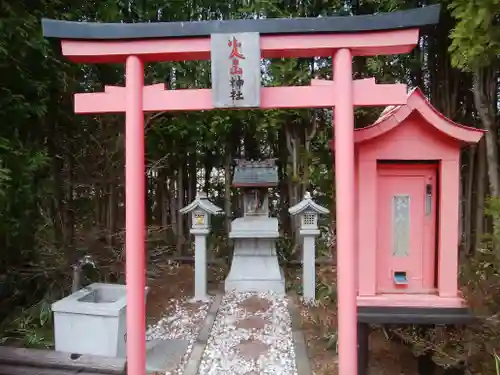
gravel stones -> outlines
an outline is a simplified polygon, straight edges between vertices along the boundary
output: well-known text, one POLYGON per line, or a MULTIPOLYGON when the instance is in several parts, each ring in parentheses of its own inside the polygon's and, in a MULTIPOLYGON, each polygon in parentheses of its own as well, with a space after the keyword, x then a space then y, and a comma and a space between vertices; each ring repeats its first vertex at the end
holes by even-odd
POLYGON ((185 366, 193 349, 193 346, 207 316, 208 311, 213 298, 206 302, 202 302, 190 303, 187 299, 179 300, 171 299, 171 306, 162 318, 155 324, 148 327, 146 333, 146 341, 158 340, 180 339, 190 341, 179 365, 175 370, 165 372, 165 375, 178 375, 182 374, 185 366))
POLYGON ((252 317, 245 318, 240 320, 236 323, 236 328, 248 330, 254 329, 258 330, 262 330, 264 329, 267 322, 264 318, 256 316, 252 316, 252 317))
POLYGON ((178 368, 163 373, 167 375, 191 375, 195 374, 202 375, 297 375, 297 369, 292 330, 292 326, 287 297, 273 293, 239 293, 233 292, 223 296, 216 317, 215 315, 221 296, 216 297, 216 303, 209 309, 212 302, 190 304, 187 300, 178 301, 172 300, 168 313, 156 324, 147 328, 147 340, 183 339, 190 342, 178 368), (204 323, 207 327, 202 328, 204 323))
POLYGON ((296 375, 297 373, 290 315, 288 309, 288 301, 286 296, 277 295, 273 293, 233 293, 226 294, 223 298, 216 319, 211 331, 198 371, 198 375, 296 375))

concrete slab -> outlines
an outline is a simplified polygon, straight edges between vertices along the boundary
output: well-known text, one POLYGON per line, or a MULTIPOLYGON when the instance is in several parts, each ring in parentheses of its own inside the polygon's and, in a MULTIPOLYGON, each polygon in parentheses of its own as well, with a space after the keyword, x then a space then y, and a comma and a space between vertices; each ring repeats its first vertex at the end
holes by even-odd
POLYGON ((301 319, 299 309, 290 297, 288 300, 288 309, 290 313, 291 319, 292 329, 292 333, 295 351, 295 357, 298 375, 312 375, 311 365, 308 354, 307 348, 307 344, 305 340, 304 334, 301 328, 301 319))
POLYGON ((173 371, 181 362, 182 358, 186 352, 190 341, 179 339, 170 339, 168 340, 154 340, 147 342, 146 355, 146 368, 147 372, 160 372, 173 371))

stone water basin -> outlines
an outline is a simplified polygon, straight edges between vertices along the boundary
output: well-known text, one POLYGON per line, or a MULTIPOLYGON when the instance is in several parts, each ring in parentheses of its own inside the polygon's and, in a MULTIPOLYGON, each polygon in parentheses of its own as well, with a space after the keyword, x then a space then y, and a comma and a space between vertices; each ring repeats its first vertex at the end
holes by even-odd
POLYGON ((59 351, 82 354, 86 354, 125 358, 126 354, 126 286, 119 284, 94 283, 52 304, 52 309, 54 316, 55 350, 59 351))
POLYGON ((96 284, 91 284, 94 286, 93 288, 89 287, 90 291, 85 295, 77 300, 80 302, 93 303, 101 304, 103 303, 110 304, 115 303, 122 299, 126 298, 126 293, 122 285, 102 284, 96 286, 96 284))

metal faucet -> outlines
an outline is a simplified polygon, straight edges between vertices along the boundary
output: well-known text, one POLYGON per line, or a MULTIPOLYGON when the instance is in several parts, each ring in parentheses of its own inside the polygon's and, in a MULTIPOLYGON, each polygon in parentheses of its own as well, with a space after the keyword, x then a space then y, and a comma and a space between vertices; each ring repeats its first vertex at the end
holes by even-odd
POLYGON ((85 255, 84 257, 77 261, 77 263, 72 266, 73 270, 73 272, 72 293, 74 293, 80 289, 81 287, 81 276, 83 268, 89 265, 96 269, 96 264, 92 257, 89 255, 85 255))

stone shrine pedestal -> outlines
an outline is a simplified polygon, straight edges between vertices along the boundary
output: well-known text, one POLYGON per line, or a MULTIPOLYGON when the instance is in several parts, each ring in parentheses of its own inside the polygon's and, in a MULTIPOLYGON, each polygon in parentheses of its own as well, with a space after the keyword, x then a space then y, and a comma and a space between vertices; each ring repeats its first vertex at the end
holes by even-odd
POLYGON ((278 225, 278 219, 259 215, 255 216, 246 216, 232 220, 230 236, 234 241, 234 252, 230 271, 225 283, 225 291, 228 292, 235 290, 238 292, 265 292, 272 291, 279 294, 285 294, 285 281, 283 272, 280 268, 276 251, 276 240, 279 236, 278 225))

